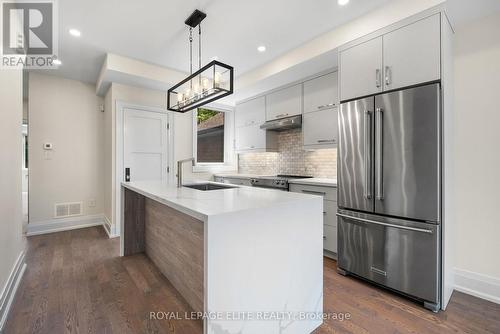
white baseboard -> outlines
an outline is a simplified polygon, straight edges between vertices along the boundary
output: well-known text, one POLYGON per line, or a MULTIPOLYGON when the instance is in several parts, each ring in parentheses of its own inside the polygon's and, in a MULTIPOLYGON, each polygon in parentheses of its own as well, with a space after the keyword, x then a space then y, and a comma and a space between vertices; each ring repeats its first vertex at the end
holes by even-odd
POLYGON ((70 230, 95 226, 104 225, 104 217, 101 213, 97 215, 90 215, 48 220, 49 221, 34 222, 30 222, 27 227, 27 236, 31 236, 70 230))
POLYGON ((460 269, 455 269, 455 290, 486 300, 499 304, 500 304, 500 279, 460 269))
POLYGON ((9 276, 5 286, 0 297, 0 333, 2 332, 9 312, 17 290, 25 271, 26 267, 26 263, 24 262, 25 256, 25 251, 23 250, 19 256, 9 276))
POLYGON ((104 219, 103 227, 106 232, 107 233, 109 238, 115 238, 120 236, 115 233, 115 230, 112 225, 108 218, 104 215, 103 216, 103 221, 104 219))

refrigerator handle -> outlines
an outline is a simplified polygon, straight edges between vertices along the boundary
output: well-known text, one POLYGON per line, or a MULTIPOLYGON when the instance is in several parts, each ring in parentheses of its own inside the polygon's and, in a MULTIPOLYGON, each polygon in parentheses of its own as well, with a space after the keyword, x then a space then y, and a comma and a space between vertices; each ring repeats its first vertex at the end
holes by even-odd
POLYGON ((383 108, 376 108, 376 134, 377 136, 375 141, 376 147, 375 149, 376 151, 375 157, 376 161, 376 169, 377 173, 376 182, 376 200, 384 200, 383 179, 383 108))
POLYGON ((371 165, 371 111, 365 110, 364 135, 364 169, 365 173, 364 188, 364 197, 367 199, 372 199, 371 165))

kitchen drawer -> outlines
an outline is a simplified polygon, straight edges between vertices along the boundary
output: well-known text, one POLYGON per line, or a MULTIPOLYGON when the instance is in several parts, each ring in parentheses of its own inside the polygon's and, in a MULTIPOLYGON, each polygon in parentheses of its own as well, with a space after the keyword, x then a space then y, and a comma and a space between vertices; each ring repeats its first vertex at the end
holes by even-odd
POLYGON ((323 248, 331 252, 337 253, 337 227, 330 226, 325 224, 324 227, 323 244, 323 248))
POLYGON ((438 256, 440 235, 439 225, 429 224, 365 214, 342 212, 343 216, 339 217, 338 224, 338 246, 341 250, 338 259, 339 268, 399 291, 429 301, 437 301, 439 297, 439 271, 440 265, 438 256))
POLYGON ((309 185, 294 184, 290 184, 289 188, 291 192, 303 193, 307 194, 318 195, 323 196, 325 200, 333 201, 337 202, 337 189, 334 187, 315 186, 309 185))
POLYGON ((337 215, 337 202, 325 200, 323 205, 324 215, 324 224, 327 225, 337 228, 337 218, 336 213, 337 215))
POLYGON ((242 178, 237 178, 225 177, 223 181, 225 183, 229 184, 247 186, 251 186, 251 184, 250 179, 242 178))

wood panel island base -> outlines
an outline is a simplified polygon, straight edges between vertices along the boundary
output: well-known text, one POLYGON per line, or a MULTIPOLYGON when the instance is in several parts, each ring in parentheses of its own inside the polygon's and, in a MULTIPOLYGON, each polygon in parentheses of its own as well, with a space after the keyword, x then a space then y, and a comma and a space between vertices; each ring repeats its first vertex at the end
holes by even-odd
POLYGON ((195 311, 203 313, 204 333, 217 334, 243 334, 272 333, 299 334, 309 333, 322 324, 323 310, 323 201, 321 197, 266 189, 246 187, 204 191, 157 182, 142 182, 122 183, 121 255, 126 256, 143 252, 149 257, 195 311))

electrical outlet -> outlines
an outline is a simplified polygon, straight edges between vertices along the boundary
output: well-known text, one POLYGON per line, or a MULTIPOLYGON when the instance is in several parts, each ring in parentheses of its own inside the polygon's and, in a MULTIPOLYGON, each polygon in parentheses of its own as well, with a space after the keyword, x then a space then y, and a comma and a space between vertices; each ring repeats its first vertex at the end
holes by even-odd
POLYGON ((91 207, 95 207, 96 205, 96 200, 94 199, 90 199, 88 202, 88 206, 91 207))

